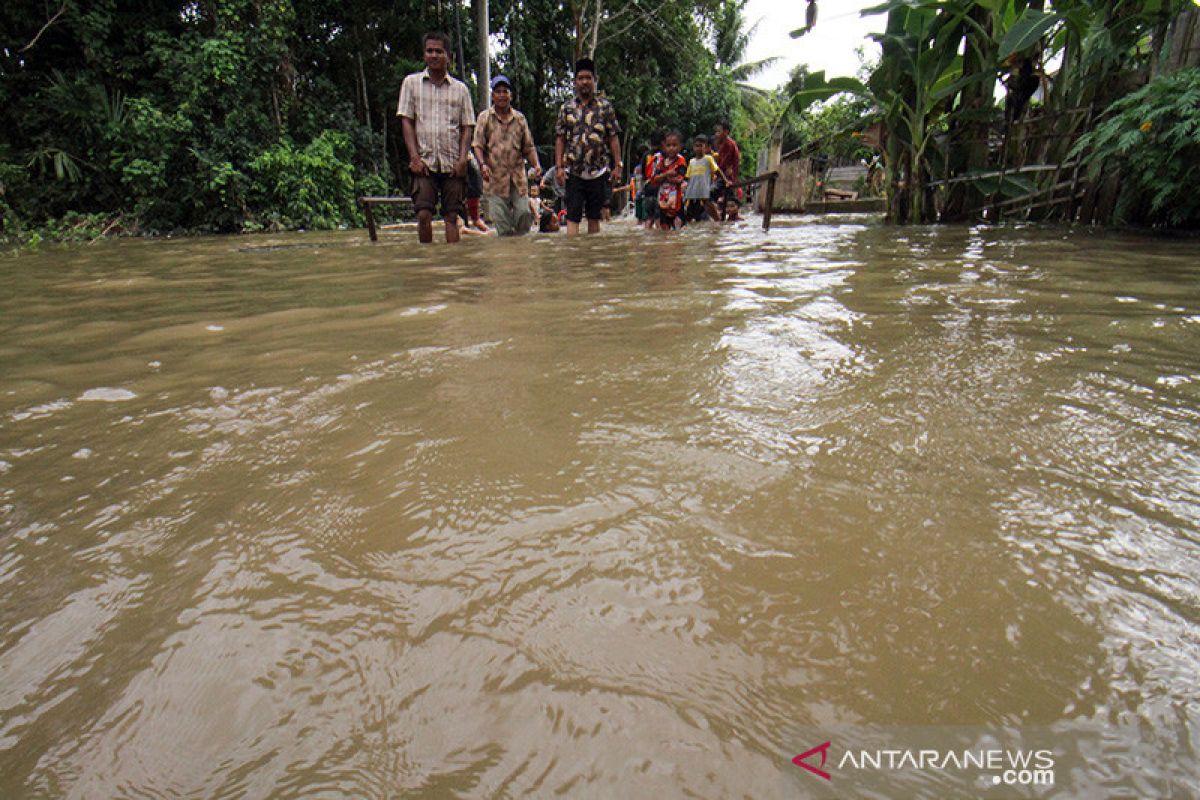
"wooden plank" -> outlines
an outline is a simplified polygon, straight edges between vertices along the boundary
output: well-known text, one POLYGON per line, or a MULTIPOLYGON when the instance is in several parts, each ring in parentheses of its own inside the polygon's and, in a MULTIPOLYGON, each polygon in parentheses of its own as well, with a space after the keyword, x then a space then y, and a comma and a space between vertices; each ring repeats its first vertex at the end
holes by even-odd
POLYGON ((1042 164, 1028 165, 1005 171, 998 170, 928 182, 928 186, 940 186, 968 182, 988 178, 1000 177, 1006 175, 1011 176, 1029 173, 1034 173, 1057 170, 1070 167, 1077 162, 1065 162, 1061 164, 1042 164))
POLYGON ((368 204, 412 205, 412 198, 405 196, 364 196, 359 198, 361 203, 368 204))
POLYGON ((412 209, 412 198, 405 196, 363 196, 358 198, 363 207, 369 235, 371 241, 378 241, 377 231, 381 228, 376 223, 373 206, 399 206, 412 209))
POLYGON ((844 167, 837 167, 831 168, 826 172, 825 179, 826 184, 835 182, 852 183, 867 175, 867 171, 866 167, 860 166, 848 166, 844 167))
POLYGON ((777 178, 779 174, 776 170, 743 181, 737 182, 728 186, 729 189, 743 188, 765 182, 777 178))

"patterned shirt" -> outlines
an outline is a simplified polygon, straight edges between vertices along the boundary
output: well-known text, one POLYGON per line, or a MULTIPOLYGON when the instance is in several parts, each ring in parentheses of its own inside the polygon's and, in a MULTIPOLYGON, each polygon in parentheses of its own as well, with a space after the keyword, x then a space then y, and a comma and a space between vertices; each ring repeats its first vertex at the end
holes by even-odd
POLYGON ((591 103, 585 105, 577 98, 572 98, 566 102, 560 112, 556 125, 556 136, 565 137, 564 165, 569 173, 585 179, 591 179, 606 173, 611 167, 611 151, 608 140, 620 134, 620 128, 611 101, 595 95, 591 103))
POLYGON ((660 187, 668 176, 673 174, 685 177, 688 164, 686 159, 678 153, 673 157, 669 157, 663 153, 655 154, 655 156, 650 168, 649 183, 656 188, 660 187))
POLYGON ((508 197, 514 187, 522 197, 527 195, 528 183, 525 170, 526 154, 533 150, 534 144, 526 119, 522 113, 513 109, 509 120, 504 122, 491 106, 479 115, 474 132, 473 146, 483 151, 486 163, 492 172, 487 188, 489 194, 508 197))
POLYGON ((460 155, 459 142, 461 128, 474 126, 474 113, 470 93, 465 84, 448 75, 439 84, 425 71, 408 75, 403 81, 396 115, 413 120, 420 157, 433 172, 451 172, 460 155))

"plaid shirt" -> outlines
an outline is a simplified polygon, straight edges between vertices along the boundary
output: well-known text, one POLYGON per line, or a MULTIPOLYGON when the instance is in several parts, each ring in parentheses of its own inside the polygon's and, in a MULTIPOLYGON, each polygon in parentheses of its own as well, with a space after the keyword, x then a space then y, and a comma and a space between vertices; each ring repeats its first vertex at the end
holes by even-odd
POLYGON ((507 123, 490 106, 479 115, 475 128, 473 146, 483 151, 491 176, 487 189, 488 193, 507 198, 514 187, 522 197, 528 194, 528 182, 525 170, 526 154, 535 147, 526 119, 522 113, 513 109, 507 123))
POLYGON ((460 155, 459 142, 461 128, 474 126, 474 112, 469 90, 463 83, 448 75, 439 83, 434 81, 427 70, 409 75, 403 81, 399 97, 397 115, 413 120, 420 157, 433 172, 451 172, 460 155))
POLYGON ((560 112, 556 126, 556 136, 565 137, 564 165, 569 173, 587 179, 595 178, 605 173, 611 166, 610 138, 620 134, 620 128, 611 101, 596 95, 591 104, 583 105, 576 96, 566 102, 560 112))

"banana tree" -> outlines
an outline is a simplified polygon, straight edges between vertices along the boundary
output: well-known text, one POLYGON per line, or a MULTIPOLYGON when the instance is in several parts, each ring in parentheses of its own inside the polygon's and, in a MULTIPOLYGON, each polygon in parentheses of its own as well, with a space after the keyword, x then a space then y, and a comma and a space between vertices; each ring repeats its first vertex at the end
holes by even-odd
POLYGON ((966 31, 980 37, 990 37, 990 32, 973 14, 978 5, 964 0, 893 0, 862 13, 888 13, 887 31, 875 38, 883 46, 883 61, 867 83, 883 110, 889 133, 890 190, 888 196, 888 217, 897 222, 929 222, 934 212, 926 191, 929 175, 928 153, 931 142, 953 105, 954 97, 967 87, 994 79, 994 73, 987 71, 964 72, 964 59, 959 52, 966 31))
POLYGON ((883 45, 883 59, 866 84, 847 78, 835 78, 796 94, 791 103, 797 108, 847 90, 868 96, 882 112, 888 132, 887 166, 889 171, 888 216, 890 221, 915 223, 929 221, 933 210, 926 201, 925 185, 928 176, 927 151, 950 99, 966 86, 985 79, 987 74, 963 75, 963 58, 958 52, 964 29, 976 28, 988 35, 970 15, 973 4, 964 0, 895 0, 862 12, 866 14, 888 13, 886 33, 873 37, 883 45))

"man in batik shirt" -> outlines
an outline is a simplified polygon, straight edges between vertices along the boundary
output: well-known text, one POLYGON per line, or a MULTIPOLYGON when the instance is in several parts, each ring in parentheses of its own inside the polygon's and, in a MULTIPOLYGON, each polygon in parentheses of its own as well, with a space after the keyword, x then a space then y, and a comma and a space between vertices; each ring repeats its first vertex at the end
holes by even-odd
POLYGON ((565 179, 567 231, 569 235, 577 234, 581 220, 586 212, 588 233, 599 232, 607 185, 619 182, 622 171, 619 137, 620 129, 612 104, 605 98, 597 96, 595 66, 591 59, 583 58, 576 63, 575 85, 576 95, 565 103, 559 115, 556 128, 555 162, 560 182, 565 179))
POLYGON ((492 106, 481 113, 476 122, 473 145, 477 161, 482 166, 488 214, 499 235, 526 234, 530 229, 533 218, 528 196, 528 182, 539 178, 541 170, 533 140, 525 116, 512 107, 512 86, 507 76, 499 75, 491 81, 492 106), (526 173, 526 163, 531 167, 530 174, 526 173))

